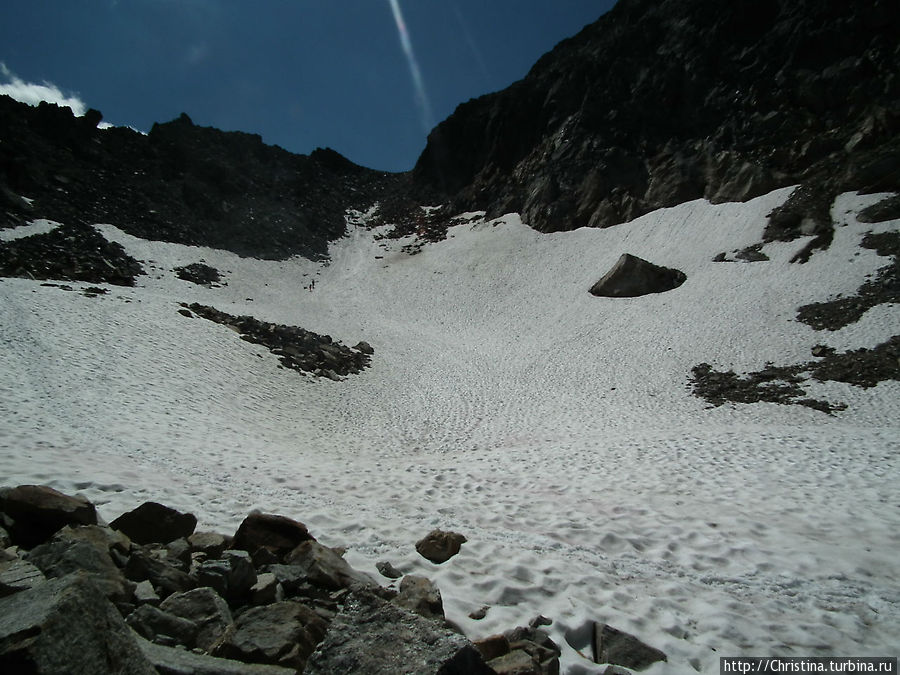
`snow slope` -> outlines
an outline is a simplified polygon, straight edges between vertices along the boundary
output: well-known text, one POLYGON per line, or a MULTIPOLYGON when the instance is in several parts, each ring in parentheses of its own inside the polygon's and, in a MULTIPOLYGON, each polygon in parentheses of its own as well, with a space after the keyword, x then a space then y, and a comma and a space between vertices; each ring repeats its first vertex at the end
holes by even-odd
POLYGON ((108 295, 92 298, 22 279, 0 279, 0 484, 43 483, 93 499, 108 520, 148 499, 195 512, 204 527, 230 533, 253 507, 303 520, 324 544, 347 546, 350 563, 373 574, 378 559, 437 581, 449 616, 474 639, 524 623, 539 613, 554 619, 550 632, 564 648, 563 673, 600 672, 565 642, 581 649, 588 620, 599 620, 635 634, 670 657, 645 673, 718 672, 720 655, 896 655, 900 637, 900 488, 900 382, 864 390, 838 383, 816 385, 809 394, 849 403, 833 417, 804 407, 761 404, 712 408, 689 392, 688 373, 700 361, 739 371, 809 360, 812 344, 828 344, 840 350, 875 345, 898 332, 898 308, 879 306, 845 329, 823 334, 793 320, 799 305, 852 292, 886 260, 858 245, 865 231, 897 230, 899 222, 863 225, 853 215, 880 196, 841 195, 832 209, 839 225, 833 246, 801 266, 787 261, 805 242, 767 244, 768 263, 712 263, 713 255, 760 242, 766 214, 791 192, 786 188, 744 204, 685 203, 610 229, 541 235, 512 215, 453 227, 450 238, 411 256, 400 250, 405 241, 377 241, 357 213, 325 265, 300 259, 278 262, 243 259, 226 252, 135 239, 110 226, 98 226, 150 269, 134 289, 111 287, 108 295), (178 303, 197 301, 224 311, 328 333, 348 346, 365 339, 376 349, 371 368, 340 383, 279 368, 277 358, 223 326, 178 314, 178 303), (665 294, 623 299, 594 298, 586 291, 625 251, 686 272, 686 284, 665 294), (458 556, 438 567, 417 556, 413 543, 435 526, 462 532, 469 539, 458 556), (171 268, 201 260, 225 272, 227 287, 208 289, 177 279, 171 268), (466 616, 483 605, 491 607, 481 622, 466 616))

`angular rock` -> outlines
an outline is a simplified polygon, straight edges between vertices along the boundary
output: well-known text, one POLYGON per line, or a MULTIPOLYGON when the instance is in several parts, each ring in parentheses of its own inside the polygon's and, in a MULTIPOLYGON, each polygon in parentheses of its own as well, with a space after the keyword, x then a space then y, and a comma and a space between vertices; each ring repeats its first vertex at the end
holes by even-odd
POLYGON ((467 639, 436 622, 422 617, 394 605, 365 590, 353 591, 329 628, 324 640, 308 661, 304 675, 330 675, 334 673, 377 675, 395 675, 400 672, 409 675, 487 675, 494 673, 484 662, 478 651, 467 639))
POLYGON ((686 275, 679 270, 659 266, 627 253, 622 255, 611 269, 591 287, 590 291, 592 295, 604 297, 635 297, 668 291, 678 287, 686 280, 686 275))
POLYGON ((152 605, 146 604, 139 607, 126 618, 126 623, 141 636, 152 641, 156 641, 164 637, 174 644, 180 644, 186 646, 194 646, 198 631, 198 626, 192 621, 162 610, 152 605))
POLYGON ((154 555, 150 549, 138 549, 133 552, 124 569, 125 576, 132 581, 140 581, 149 580, 161 595, 183 592, 193 588, 196 584, 194 580, 186 573, 180 570, 165 557, 161 558, 154 555))
POLYGON ((8 595, 29 589, 46 580, 45 576, 39 568, 25 560, 15 558, 10 561, 0 562, 0 598, 8 595))
POLYGON ((283 590, 275 574, 269 572, 257 575, 257 582, 250 590, 250 604, 257 606, 271 604, 276 602, 280 602, 283 598, 283 590))
POLYGON ((133 510, 123 514, 110 523, 111 527, 124 533, 136 543, 141 544, 160 543, 164 544, 179 538, 188 537, 193 533, 197 520, 193 514, 183 514, 174 509, 155 502, 145 502, 133 510))
POLYGON ((196 646, 206 651, 210 651, 221 643, 232 624, 232 616, 227 604, 212 588, 202 587, 183 593, 178 593, 170 596, 160 604, 160 609, 190 621, 196 625, 198 630, 194 644, 189 646, 196 646))
POLYGON ((200 564, 197 570, 197 578, 199 585, 212 587, 233 606, 244 603, 248 599, 251 589, 257 581, 257 575, 248 552, 241 550, 229 550, 223 552, 221 558, 216 560, 208 560, 200 564))
POLYGON ((422 539, 416 543, 416 550, 424 557, 434 563, 439 564, 445 562, 455 555, 460 551, 461 545, 467 541, 463 534, 435 529, 422 539))
POLYGON ((373 578, 352 568, 335 550, 324 546, 315 541, 307 541, 302 543, 287 556, 287 562, 291 565, 298 566, 304 571, 307 581, 317 586, 331 590, 336 590, 349 587, 354 584, 359 584, 371 586, 377 585, 373 578))
POLYGON ((444 613, 440 591, 429 579, 418 575, 406 575, 401 582, 398 596, 392 601, 396 604, 427 618, 444 618, 444 613))
POLYGON ((474 645, 487 663, 488 662, 510 652, 510 645, 506 636, 501 634, 497 634, 475 641, 474 645))
POLYGON ((78 530, 69 531, 61 530, 51 540, 37 546, 24 556, 27 561, 33 564, 49 577, 58 578, 79 571, 87 573, 105 596, 114 601, 128 601, 132 594, 132 589, 121 570, 117 567, 110 556, 108 544, 105 537, 87 536, 83 537, 78 534, 78 530))
POLYGON ((217 533, 205 532, 195 532, 187 538, 193 552, 203 552, 209 558, 218 558, 223 551, 230 547, 231 542, 231 538, 217 533))
POLYGON ((161 601, 161 599, 153 587, 152 583, 147 579, 136 584, 133 595, 134 602, 139 605, 145 604, 158 605, 161 601))
POLYGON ((302 672, 308 658, 325 635, 327 624, 314 611, 299 602, 285 601, 265 606, 251 608, 241 614, 235 622, 234 628, 216 651, 217 655, 248 662, 263 663, 295 668, 302 672))
POLYGON ((232 548, 248 551, 255 561, 260 550, 265 551, 280 559, 292 551, 300 544, 305 541, 315 540, 303 523, 280 515, 266 514, 256 511, 248 515, 240 525, 234 537, 232 548))
POLYGON ((0 489, 0 512, 7 514, 13 521, 12 527, 8 528, 14 544, 29 549, 49 539, 53 534, 67 525, 94 525, 98 522, 95 506, 83 497, 66 495, 50 487, 33 485, 22 485, 17 487, 0 489))
POLYGON ((144 655, 161 675, 296 675, 296 669, 262 664, 251 664, 199 654, 181 649, 158 645, 139 637, 137 641, 144 655))
POLYGON ((384 561, 380 561, 376 563, 376 568, 383 577, 390 579, 397 579, 403 576, 403 573, 395 568, 390 562, 384 561))
POLYGON ((542 675, 540 670, 536 668, 532 658, 527 652, 518 649, 513 650, 508 653, 488 661, 487 665, 498 675, 542 675))
MULTIPOLYGON (((537 675, 559 675, 559 659, 561 650, 546 632, 537 628, 520 626, 504 633, 509 643, 511 652, 520 651, 529 655, 531 659, 531 670, 537 675)), ((503 667, 509 668, 509 664, 503 667)))
POLYGON ((31 589, 0 599, 0 672, 17 673, 71 673, 97 675, 116 674, 153 675, 157 672, 140 650, 135 637, 114 607, 84 574, 75 574, 50 580, 31 589))
POLYGON ((594 623, 593 658, 596 663, 605 663, 621 666, 635 670, 642 670, 659 661, 668 661, 665 653, 644 643, 636 637, 605 624, 594 623))

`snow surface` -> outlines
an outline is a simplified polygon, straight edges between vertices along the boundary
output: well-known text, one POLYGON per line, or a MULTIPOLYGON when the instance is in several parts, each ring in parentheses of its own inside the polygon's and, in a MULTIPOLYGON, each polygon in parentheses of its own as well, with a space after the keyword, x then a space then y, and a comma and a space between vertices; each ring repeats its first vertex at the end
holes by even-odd
POLYGON ((645 673, 719 672, 719 656, 896 655, 900 637, 900 452, 900 382, 888 382, 866 390, 835 382, 812 386, 809 395, 849 403, 833 417, 804 407, 762 403, 712 408, 689 392, 689 369, 700 362, 741 371, 810 360, 810 346, 871 347, 899 332, 897 306, 879 306, 842 331, 820 333, 794 320, 799 305, 851 293, 887 260, 858 245, 865 231, 897 230, 898 221, 870 226, 853 215, 882 196, 841 195, 832 210, 840 224, 831 248, 802 265, 787 262, 807 241, 767 244, 768 263, 712 263, 713 255, 760 242, 766 214, 791 192, 785 188, 744 204, 711 205, 701 200, 655 212, 615 228, 542 235, 522 224, 516 215, 454 227, 448 239, 411 256, 399 250, 407 241, 377 241, 356 213, 347 236, 331 246, 331 262, 252 260, 221 251, 140 240, 107 225, 99 228, 149 268, 135 288, 110 287, 109 295, 91 298, 21 279, 0 279, 0 484, 44 483, 91 498, 107 521, 149 499, 196 513, 201 527, 230 533, 254 507, 300 519, 325 545, 347 545, 349 562, 372 574, 379 559, 436 580, 448 615, 474 639, 524 624, 539 613, 552 618, 551 634, 563 648, 563 673, 600 672, 565 642, 591 653, 583 637, 591 619, 631 632, 669 655, 645 673), (279 368, 276 357, 221 325, 176 313, 182 300, 328 334, 350 346, 365 339, 375 348, 372 368, 338 383, 279 368), (687 282, 669 293, 627 299, 593 298, 587 290, 625 251, 686 272, 687 282), (418 556, 413 544, 435 526, 461 532, 469 539, 458 556, 437 567, 418 556), (202 260, 225 272, 226 287, 207 289, 176 278, 172 268, 202 260), (466 616, 483 605, 491 607, 481 622, 466 616))

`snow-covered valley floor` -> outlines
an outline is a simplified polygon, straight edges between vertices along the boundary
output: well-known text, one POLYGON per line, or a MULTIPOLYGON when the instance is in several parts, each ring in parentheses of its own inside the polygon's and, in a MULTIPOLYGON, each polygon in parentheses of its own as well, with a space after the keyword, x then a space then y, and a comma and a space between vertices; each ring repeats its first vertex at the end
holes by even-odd
POLYGON ((109 294, 91 298, 25 279, 0 279, 0 484, 42 483, 90 497, 108 520, 149 499, 197 514, 202 528, 230 533, 254 507, 300 519, 323 544, 348 546, 347 560, 375 576, 376 560, 433 578, 441 590, 447 615, 475 639, 525 623, 539 613, 554 620, 549 630, 563 649, 563 673, 592 673, 601 670, 575 653, 589 620, 608 622, 669 654, 645 673, 718 673, 720 656, 897 656, 900 634, 900 382, 888 381, 868 390, 833 382, 812 386, 811 395, 849 404, 832 416, 808 408, 763 403, 713 408, 690 391, 689 370, 700 361, 737 372, 806 361, 816 343, 842 350, 874 346, 899 332, 900 309, 882 304, 839 332, 816 331, 794 319, 798 306, 852 292, 887 260, 858 245, 864 233, 898 230, 898 221, 867 226, 853 216, 881 196, 841 195, 832 209, 838 225, 833 245, 802 265, 787 262, 806 241, 765 245, 766 263, 713 263, 714 255, 760 242, 766 214, 791 192, 785 188, 745 204, 686 203, 614 228, 541 235, 511 216, 456 226, 448 239, 412 255, 351 221, 348 235, 332 245, 330 262, 247 260, 226 252, 139 240, 104 224, 97 228, 145 264, 136 288, 109 287, 109 294), (327 333, 350 347, 363 339, 375 348, 372 367, 339 383, 279 368, 276 356, 219 324, 178 314, 179 302, 201 302, 223 311, 327 333), (627 299, 594 298, 587 290, 625 252, 686 272, 687 282, 667 293, 627 299), (413 544, 435 526, 463 533, 468 539, 460 554, 438 567, 418 556, 413 544), (227 287, 205 288, 176 278, 172 268, 202 260, 224 272, 227 287), (466 616, 483 605, 491 607, 482 621, 466 616))

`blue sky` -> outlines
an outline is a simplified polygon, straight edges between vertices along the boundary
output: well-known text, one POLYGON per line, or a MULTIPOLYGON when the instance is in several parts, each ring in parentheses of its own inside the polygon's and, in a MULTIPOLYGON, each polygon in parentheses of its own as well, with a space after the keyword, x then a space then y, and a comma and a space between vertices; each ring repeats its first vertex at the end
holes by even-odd
POLYGON ((106 121, 147 131, 154 121, 167 121, 186 111, 197 124, 261 134, 265 142, 306 154, 319 145, 334 148, 357 163, 377 169, 397 171, 410 169, 425 145, 426 130, 449 115, 460 102, 505 87, 524 76, 537 59, 565 37, 571 36, 610 8, 615 0, 259 0, 3 0, 0 17, 0 84, 19 89, 39 85, 102 111, 106 121), (397 9, 404 21, 414 64, 398 33, 397 9), (411 70, 416 70, 426 97, 418 87, 411 70))

